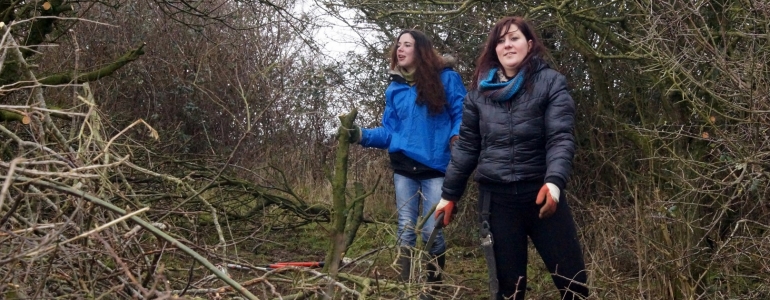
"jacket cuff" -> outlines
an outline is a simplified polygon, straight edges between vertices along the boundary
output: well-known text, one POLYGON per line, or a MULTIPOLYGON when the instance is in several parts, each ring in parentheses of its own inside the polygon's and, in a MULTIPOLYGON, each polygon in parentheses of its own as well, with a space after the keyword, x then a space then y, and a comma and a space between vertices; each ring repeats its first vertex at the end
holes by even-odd
POLYGON ((545 179, 545 183, 551 183, 555 185, 561 190, 563 191, 565 189, 566 183, 564 180, 559 177, 555 176, 550 176, 546 178, 545 179))
POLYGON ((365 140, 366 141, 368 141, 369 131, 370 129, 358 127, 361 129, 360 135, 361 135, 358 142, 360 145, 365 146, 366 144, 365 140))
POLYGON ((441 197, 442 199, 450 201, 457 202, 461 197, 461 196, 450 194, 446 192, 442 192, 441 197))

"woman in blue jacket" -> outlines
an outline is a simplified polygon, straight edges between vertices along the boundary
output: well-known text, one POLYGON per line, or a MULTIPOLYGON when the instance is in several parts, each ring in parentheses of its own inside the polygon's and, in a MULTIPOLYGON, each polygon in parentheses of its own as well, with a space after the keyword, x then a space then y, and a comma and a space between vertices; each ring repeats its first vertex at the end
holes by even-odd
MULTIPOLYGON (((421 32, 414 29, 401 32, 391 50, 389 74, 391 81, 385 93, 386 104, 381 127, 360 130, 360 144, 365 147, 388 149, 394 179, 398 217, 398 238, 403 252, 398 264, 402 267, 401 279, 405 281, 409 279, 411 261, 409 247, 414 247, 416 243, 415 227, 419 216, 427 214, 440 200, 444 174, 450 158, 450 145, 458 136, 462 115, 462 104, 466 90, 458 73, 451 69, 451 58, 442 58, 434 51, 431 41, 421 32)), ((444 264, 445 240, 440 233, 428 252, 435 257, 441 269, 444 264)), ((425 242, 437 222, 433 218, 428 218, 420 232, 425 242)), ((428 282, 437 282, 441 278, 434 266, 429 265, 428 282)))

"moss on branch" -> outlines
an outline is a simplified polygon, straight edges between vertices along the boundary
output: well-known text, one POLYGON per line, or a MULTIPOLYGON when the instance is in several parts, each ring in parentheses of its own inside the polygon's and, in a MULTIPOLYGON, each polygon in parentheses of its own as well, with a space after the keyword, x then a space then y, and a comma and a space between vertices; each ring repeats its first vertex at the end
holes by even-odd
POLYGON ((145 53, 143 48, 147 44, 143 43, 135 49, 129 51, 110 64, 99 69, 80 74, 76 76, 73 72, 69 72, 52 75, 39 79, 40 83, 47 85, 55 85, 77 83, 81 83, 93 81, 109 76, 124 66, 138 58, 145 53))

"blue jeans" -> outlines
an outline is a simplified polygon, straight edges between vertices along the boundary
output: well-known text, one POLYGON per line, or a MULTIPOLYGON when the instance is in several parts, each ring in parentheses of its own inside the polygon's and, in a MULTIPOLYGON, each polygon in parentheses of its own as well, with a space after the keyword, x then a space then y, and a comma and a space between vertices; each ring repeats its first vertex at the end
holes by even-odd
MULTIPOLYGON (((415 227, 418 221, 418 216, 425 216, 433 207, 437 205, 441 197, 441 189, 443 184, 444 178, 440 177, 423 180, 417 180, 404 176, 398 174, 394 174, 394 178, 396 201, 398 216, 398 245, 415 247, 417 237, 415 231, 415 227)), ((445 241, 443 236, 443 232, 439 232, 432 247, 427 251, 431 254, 436 255, 442 254, 446 249, 445 241)), ((424 224, 421 231, 423 242, 427 241, 436 224, 435 218, 431 215, 424 224)))

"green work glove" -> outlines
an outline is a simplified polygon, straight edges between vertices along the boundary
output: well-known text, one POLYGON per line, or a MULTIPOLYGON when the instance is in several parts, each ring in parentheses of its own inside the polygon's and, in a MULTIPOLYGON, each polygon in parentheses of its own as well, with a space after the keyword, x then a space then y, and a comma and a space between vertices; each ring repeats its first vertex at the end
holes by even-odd
POLYGON ((352 128, 347 128, 348 135, 350 143, 360 143, 362 135, 361 129, 358 125, 354 124, 353 124, 352 128))

